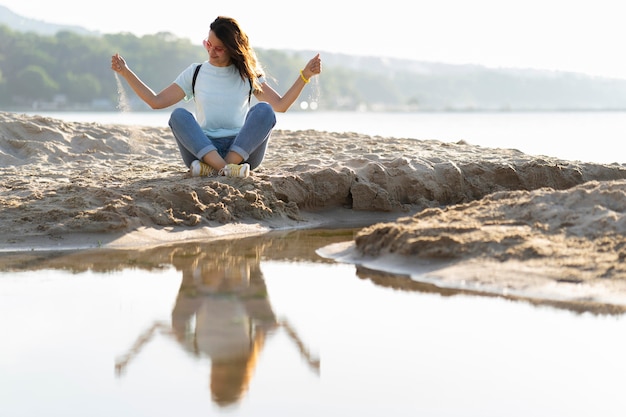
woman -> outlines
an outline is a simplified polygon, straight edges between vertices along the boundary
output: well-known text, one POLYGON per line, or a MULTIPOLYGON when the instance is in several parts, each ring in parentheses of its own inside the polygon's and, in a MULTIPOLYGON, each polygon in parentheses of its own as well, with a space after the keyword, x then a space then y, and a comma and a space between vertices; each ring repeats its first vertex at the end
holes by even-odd
POLYGON ((196 117, 183 108, 177 108, 172 112, 169 123, 185 163, 190 169, 192 176, 205 176, 218 175, 245 177, 262 162, 272 130, 276 122, 275 112, 285 112, 295 101, 310 78, 321 73, 321 60, 318 54, 308 62, 287 92, 281 96, 265 82, 265 77, 247 37, 235 19, 219 16, 211 23, 209 33, 203 44, 208 53, 208 61, 203 63, 196 72, 197 64, 192 64, 177 77, 170 85, 157 94, 139 79, 118 53, 112 56, 111 68, 123 77, 136 94, 153 109, 165 108, 184 100, 195 99, 196 117), (250 98, 252 93, 260 102, 250 108, 250 98))

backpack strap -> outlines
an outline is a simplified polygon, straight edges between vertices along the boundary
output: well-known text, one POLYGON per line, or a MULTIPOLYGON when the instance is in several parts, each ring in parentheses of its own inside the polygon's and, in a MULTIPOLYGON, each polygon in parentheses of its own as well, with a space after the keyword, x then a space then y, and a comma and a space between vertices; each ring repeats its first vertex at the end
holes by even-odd
POLYGON ((250 88, 249 92, 248 101, 249 106, 250 106, 252 91, 253 87, 252 86, 252 82, 251 78, 249 78, 249 82, 250 88))
POLYGON ((196 66, 193 76, 192 83, 192 94, 195 98, 195 85, 196 81, 200 68, 202 64, 200 64, 196 66))
MULTIPOLYGON (((195 87, 196 81, 200 68, 202 64, 198 64, 195 69, 192 80, 192 93, 195 98, 195 87)), ((250 105, 251 101, 251 97, 253 88, 252 83, 252 81, 249 77, 249 82, 250 88, 248 98, 248 104, 250 105)))

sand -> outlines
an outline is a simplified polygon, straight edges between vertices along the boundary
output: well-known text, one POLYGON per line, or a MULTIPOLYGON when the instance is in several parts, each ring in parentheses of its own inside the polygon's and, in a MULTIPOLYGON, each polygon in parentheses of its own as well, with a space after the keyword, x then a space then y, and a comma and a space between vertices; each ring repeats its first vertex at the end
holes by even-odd
POLYGON ((375 270, 397 273, 444 288, 571 303, 612 311, 626 310, 626 239, 626 167, 619 164, 602 165, 526 154, 514 149, 483 148, 461 141, 457 143, 318 131, 274 131, 265 163, 248 178, 192 178, 183 164, 169 128, 67 122, 51 118, 0 112, 0 155, 2 182, 0 186, 0 252, 12 252, 57 249, 113 248, 128 249, 194 240, 255 235, 274 230, 319 227, 363 227, 355 240, 320 248, 320 255, 375 270))

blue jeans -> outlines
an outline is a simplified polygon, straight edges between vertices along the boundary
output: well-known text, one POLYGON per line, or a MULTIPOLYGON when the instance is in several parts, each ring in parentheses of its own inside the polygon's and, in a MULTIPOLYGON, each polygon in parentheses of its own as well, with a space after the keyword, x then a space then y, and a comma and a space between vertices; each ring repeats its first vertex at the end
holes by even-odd
POLYGON ((254 169, 260 165, 263 160, 272 131, 276 123, 276 118, 273 108, 267 103, 261 102, 251 107, 245 119, 244 124, 236 136, 217 138, 208 137, 199 125, 193 114, 184 108, 176 108, 172 113, 169 120, 169 125, 176 140, 184 163, 189 167, 194 160, 201 160, 208 153, 215 150, 224 158, 231 150, 242 156, 244 161, 250 165, 250 169, 254 169))

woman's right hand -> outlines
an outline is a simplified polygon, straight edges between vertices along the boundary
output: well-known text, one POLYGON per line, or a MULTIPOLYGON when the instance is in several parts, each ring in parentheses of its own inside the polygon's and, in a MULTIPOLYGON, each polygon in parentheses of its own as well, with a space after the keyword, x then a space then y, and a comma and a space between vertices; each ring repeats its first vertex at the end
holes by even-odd
POLYGON ((116 54, 112 56, 111 63, 111 69, 116 72, 120 73, 127 68, 127 65, 123 57, 121 57, 117 52, 116 54))

